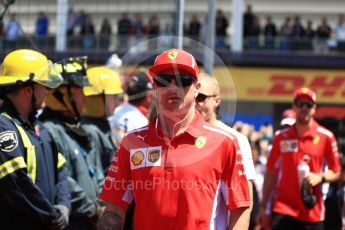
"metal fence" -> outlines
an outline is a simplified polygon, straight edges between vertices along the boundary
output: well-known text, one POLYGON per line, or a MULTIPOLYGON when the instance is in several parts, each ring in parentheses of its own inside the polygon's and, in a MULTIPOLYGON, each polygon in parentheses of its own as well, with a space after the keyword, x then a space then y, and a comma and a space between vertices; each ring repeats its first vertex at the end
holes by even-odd
MULTIPOLYGON (((137 37, 133 35, 128 36, 113 34, 108 36, 102 35, 75 35, 67 36, 67 51, 109 52, 117 52, 124 53, 140 44, 140 52, 167 49, 176 46, 175 40, 168 38, 174 34, 163 34, 155 36, 148 36, 148 35, 137 37)), ((244 38, 244 51, 261 52, 288 53, 296 53, 300 52, 314 54, 319 54, 340 53, 345 52, 345 41, 337 41, 333 39, 321 39, 315 38, 311 39, 301 38, 293 38, 277 37, 268 39, 255 37, 244 38)), ((31 48, 47 52, 55 52, 56 37, 52 35, 41 37, 33 35, 27 35, 25 36, 20 36, 14 40, 8 41, 4 36, 0 36, 0 48, 3 52, 7 52, 17 48, 31 48)), ((220 44, 215 44, 215 48, 220 51, 231 51, 231 45, 228 37, 223 37, 224 43, 220 44)), ((185 36, 189 38, 184 41, 184 45, 188 47, 187 41, 194 40, 201 44, 203 43, 203 37, 191 37, 185 36)))
POLYGON ((345 52, 345 41, 338 41, 335 39, 329 38, 331 39, 313 38, 292 38, 279 36, 266 38, 262 36, 258 37, 249 37, 244 39, 244 49, 248 51, 271 51, 277 53, 281 52, 284 53, 293 53, 300 52, 314 54, 324 54, 340 52, 345 52))
MULTIPOLYGON (((138 44, 152 39, 159 36, 159 38, 141 47, 141 51, 169 48, 176 46, 174 42, 163 36, 176 34, 176 0, 167 0, 163 1, 153 0, 68 0, 68 28, 71 18, 76 20, 73 33, 68 33, 66 44, 67 51, 108 52, 126 52, 138 44), (119 23, 125 12, 132 23, 132 27, 127 34, 120 32, 119 23), (91 20, 93 29, 82 33, 81 25, 86 21, 91 20), (108 20, 110 30, 107 36, 101 33, 104 19, 108 20), (150 32, 155 20, 160 29, 154 33, 150 32), (138 23, 141 19, 142 28, 137 30, 138 23)), ((12 5, 1 23, 0 34, 0 52, 7 52, 16 48, 34 48, 46 52, 54 52, 56 44, 56 34, 63 33, 56 23, 57 1, 49 0, 16 0, 15 4, 12 5), (37 35, 37 25, 40 11, 49 19, 49 27, 46 35, 42 36, 37 35), (22 31, 13 39, 7 39, 8 26, 13 14, 19 24, 22 31)), ((323 40, 316 38, 311 39, 276 37, 267 39, 263 36, 244 38, 244 50, 250 52, 294 53, 299 52, 314 54, 326 54, 345 51, 345 42, 332 39, 323 40)), ((192 18, 197 14, 201 25, 200 34, 189 37, 203 44, 207 35, 202 28, 206 24, 205 19, 207 12, 207 0, 191 0, 186 2, 185 19, 185 34, 188 34, 188 27, 192 18)), ((215 46, 216 50, 231 52, 230 26, 227 30, 228 37, 217 36, 215 46)), ((217 9, 222 9, 230 25, 231 1, 217 0, 217 9)))

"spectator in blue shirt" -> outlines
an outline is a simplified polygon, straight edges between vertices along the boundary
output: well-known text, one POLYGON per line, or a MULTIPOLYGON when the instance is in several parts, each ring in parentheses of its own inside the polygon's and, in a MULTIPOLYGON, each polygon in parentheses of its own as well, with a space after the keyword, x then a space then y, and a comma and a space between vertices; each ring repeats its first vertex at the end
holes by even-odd
POLYGON ((49 20, 47 16, 42 12, 39 12, 38 17, 36 21, 36 35, 39 37, 44 37, 48 35, 49 20))
POLYGON ((6 48, 11 50, 14 49, 15 49, 17 40, 20 35, 21 31, 20 25, 18 21, 16 19, 16 15, 11 13, 10 18, 6 27, 6 48))

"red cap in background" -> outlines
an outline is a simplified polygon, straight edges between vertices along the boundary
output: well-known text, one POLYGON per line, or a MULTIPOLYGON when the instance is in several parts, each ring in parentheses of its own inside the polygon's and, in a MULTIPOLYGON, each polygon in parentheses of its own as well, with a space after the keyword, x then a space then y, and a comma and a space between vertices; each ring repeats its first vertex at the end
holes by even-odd
POLYGON ((299 97, 304 96, 308 97, 309 99, 315 103, 316 103, 316 93, 310 89, 305 87, 304 87, 302 88, 301 88, 295 91, 294 96, 294 101, 296 101, 299 97))

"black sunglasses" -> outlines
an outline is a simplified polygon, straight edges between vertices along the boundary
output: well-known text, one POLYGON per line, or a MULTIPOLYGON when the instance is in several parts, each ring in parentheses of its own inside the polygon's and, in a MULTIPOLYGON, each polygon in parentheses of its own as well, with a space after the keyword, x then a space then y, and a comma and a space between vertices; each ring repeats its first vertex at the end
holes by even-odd
POLYGON ((197 97, 196 98, 196 102, 204 102, 207 98, 211 97, 215 97, 218 95, 206 95, 202 93, 198 93, 197 97))
POLYGON ((294 103, 296 107, 301 108, 305 105, 306 107, 310 109, 311 108, 316 104, 314 102, 306 101, 305 102, 299 101, 295 101, 295 103, 294 103))
POLYGON ((159 87, 165 87, 169 86, 172 82, 173 78, 175 81, 177 86, 180 87, 186 87, 190 86, 195 82, 195 78, 191 75, 159 75, 155 77, 154 76, 153 80, 156 86, 159 87))

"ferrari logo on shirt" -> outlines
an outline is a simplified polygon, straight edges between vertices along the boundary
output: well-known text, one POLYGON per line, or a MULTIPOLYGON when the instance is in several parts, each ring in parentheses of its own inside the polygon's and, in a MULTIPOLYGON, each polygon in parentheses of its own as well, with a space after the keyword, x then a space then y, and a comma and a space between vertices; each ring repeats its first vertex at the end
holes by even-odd
POLYGON ((207 141, 207 138, 203 136, 199 136, 196 140, 195 142, 195 146, 200 149, 204 147, 207 141))
POLYGON ((286 153, 291 152, 295 153, 298 152, 298 141, 297 139, 293 139, 291 140, 284 140, 280 142, 280 149, 281 153, 286 153))
POLYGON ((313 139, 313 143, 314 145, 318 144, 320 140, 320 136, 315 136, 313 139))
POLYGON ((177 59, 176 58, 178 54, 178 52, 176 51, 171 51, 168 53, 168 58, 171 60, 177 59))
POLYGON ((131 158, 131 162, 132 162, 134 166, 138 166, 139 165, 143 162, 144 158, 144 153, 142 151, 139 151, 135 152, 131 158))

